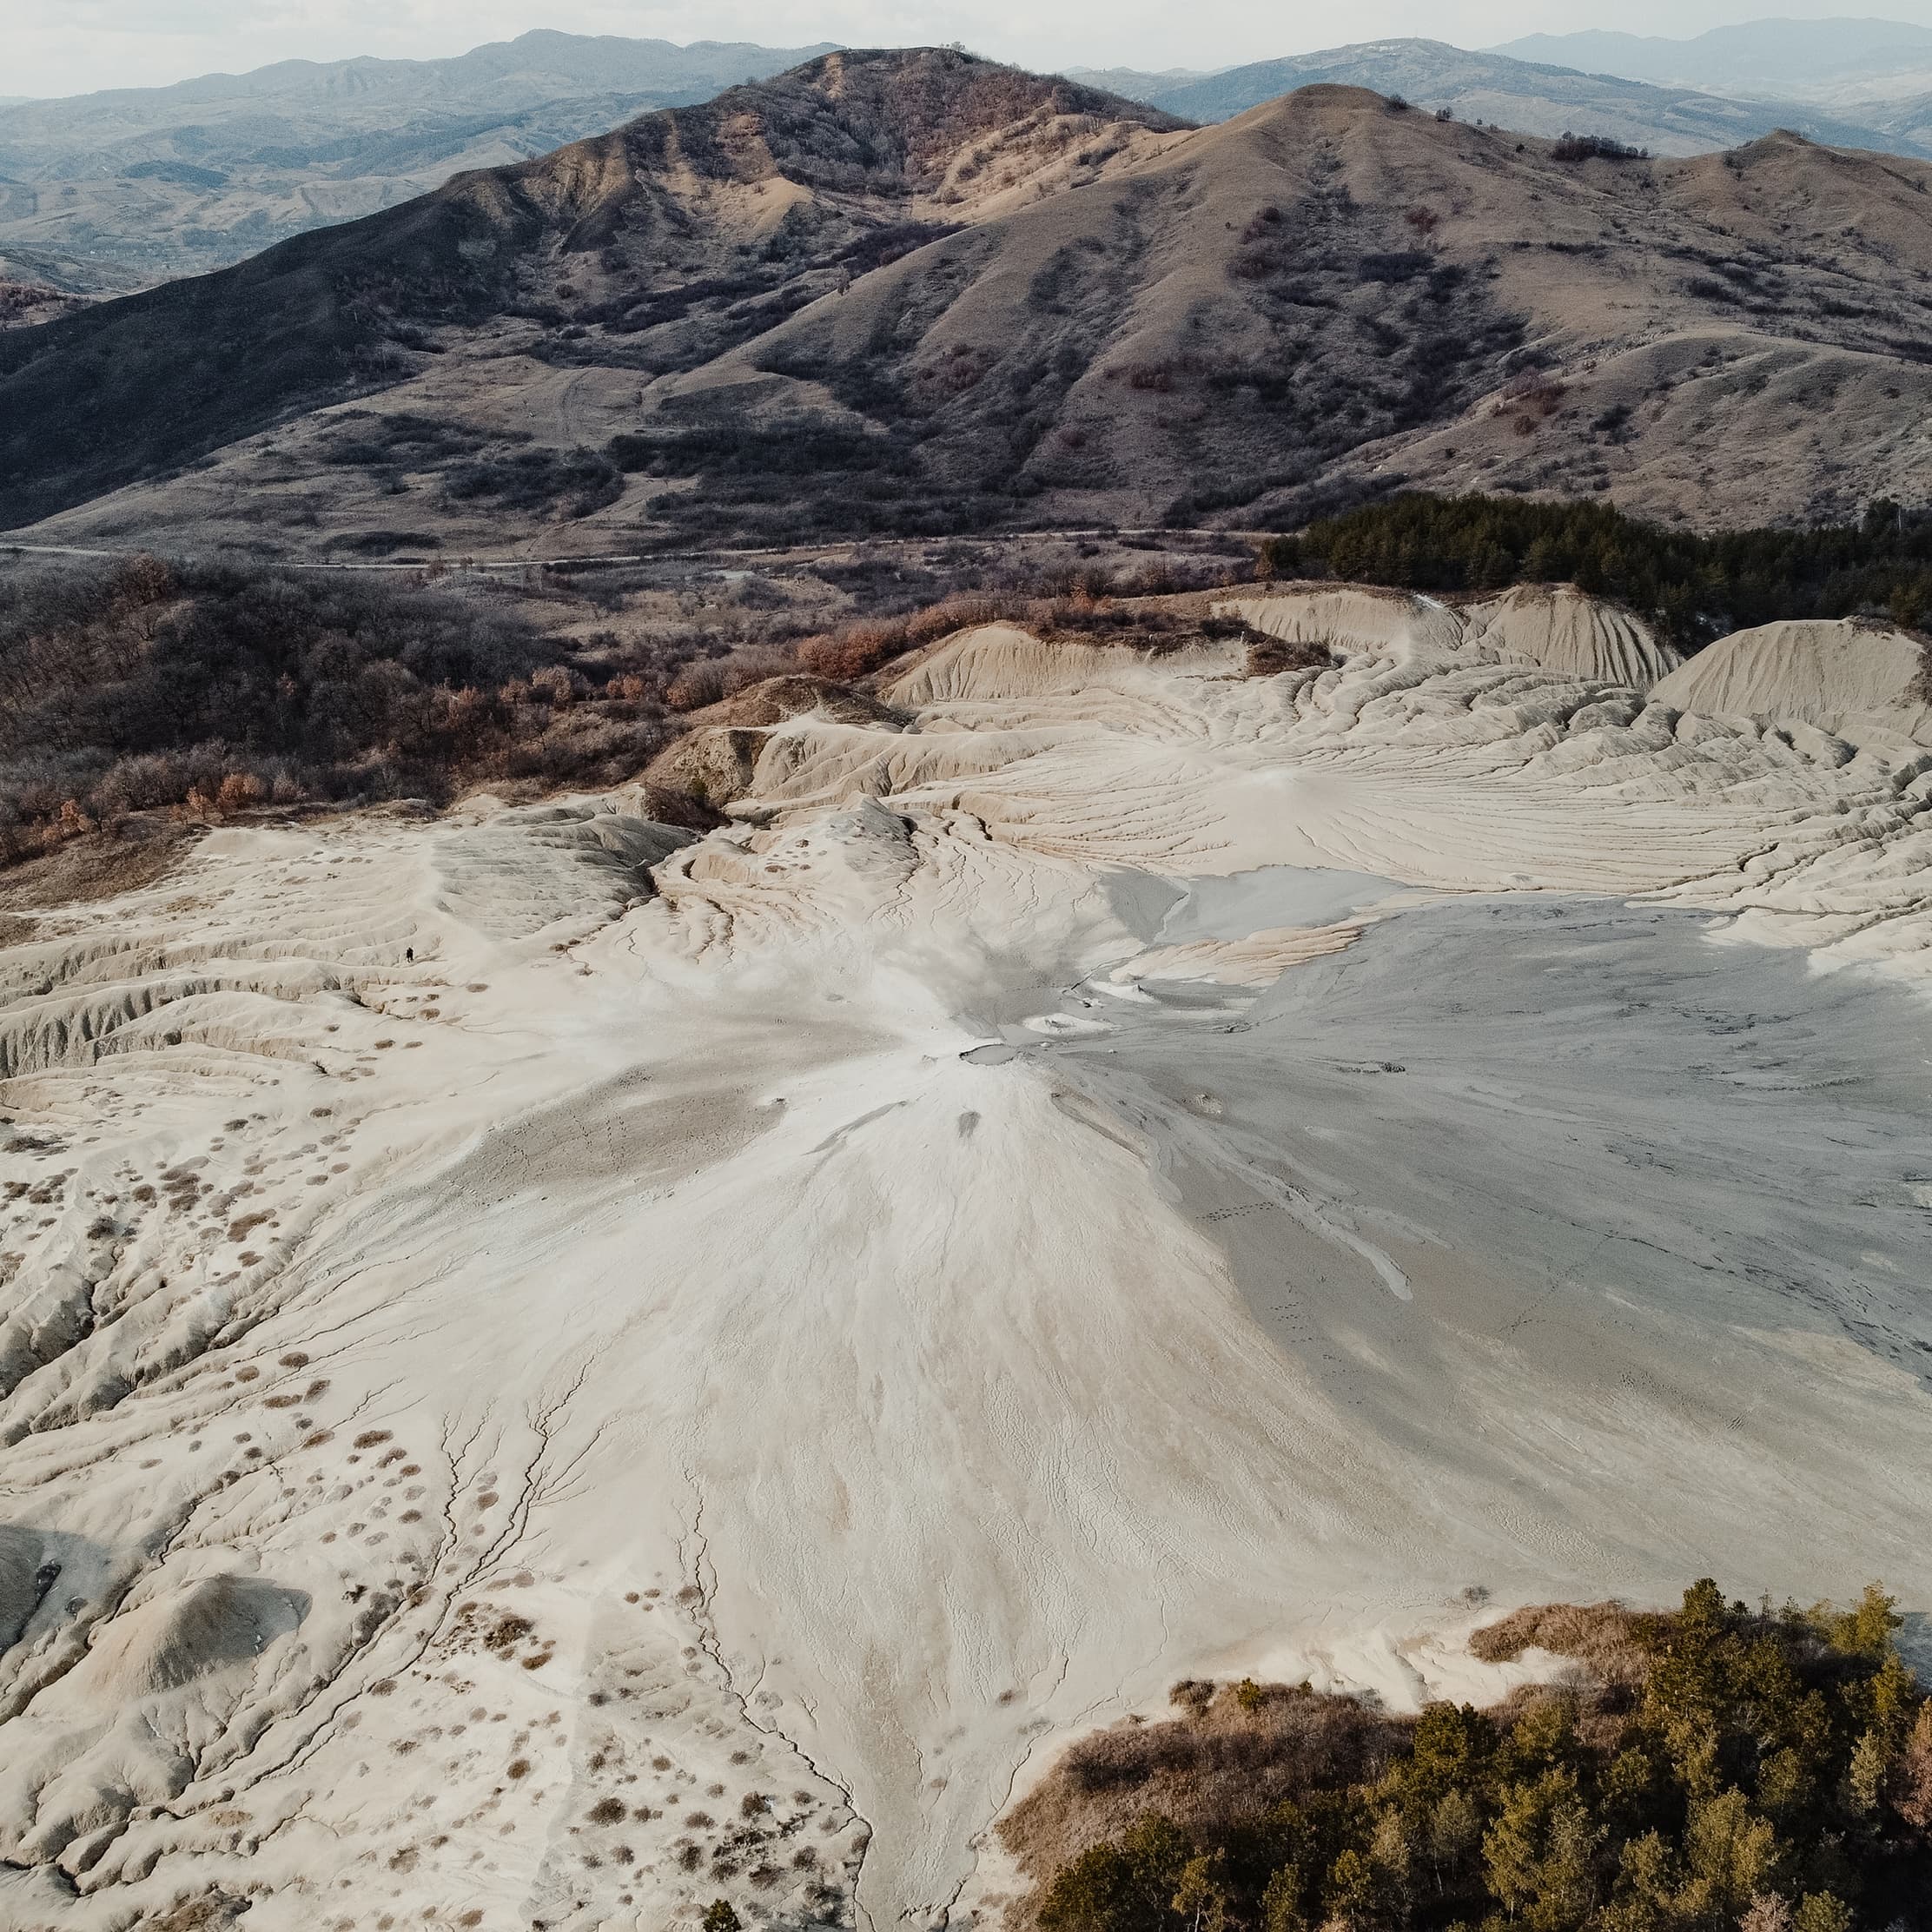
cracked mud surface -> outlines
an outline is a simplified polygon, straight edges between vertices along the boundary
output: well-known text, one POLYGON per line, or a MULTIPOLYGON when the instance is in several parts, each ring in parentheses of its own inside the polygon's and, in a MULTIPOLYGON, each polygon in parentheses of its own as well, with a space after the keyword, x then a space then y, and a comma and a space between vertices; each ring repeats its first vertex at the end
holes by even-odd
POLYGON ((681 846, 612 799, 212 834, 176 876, 111 903, 46 914, 0 968, 0 1925, 130 1928, 185 1907, 261 1928, 679 1926, 721 1896, 760 1926, 992 1923, 1004 1880, 983 1835, 1049 1749, 1195 1674, 1249 1669, 1417 1697, 1492 1688, 1458 1636, 1508 1600, 1668 1591, 1709 1568, 1737 1591, 1810 1595, 1868 1571, 1923 1609, 1932 1424, 1922 1279, 1932 1196, 1923 1145, 1932 857, 1918 753, 1671 714, 1576 672, 1363 649, 1340 669, 1245 680, 1221 660, 1072 659, 985 632, 901 682, 910 732, 794 718, 766 739, 751 821, 681 846))

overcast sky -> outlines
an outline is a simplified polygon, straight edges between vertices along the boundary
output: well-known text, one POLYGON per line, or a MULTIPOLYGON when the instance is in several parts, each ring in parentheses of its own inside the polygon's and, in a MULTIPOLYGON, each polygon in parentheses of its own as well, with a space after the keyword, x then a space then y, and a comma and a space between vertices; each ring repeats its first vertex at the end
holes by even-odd
MULTIPOLYGON (((1075 64, 1208 68, 1388 36, 1424 35, 1466 46, 1483 46, 1524 33, 1600 25, 1679 37, 1774 10, 1763 3, 1725 6, 1721 0, 1613 0, 1585 10, 1571 0, 1370 0, 1353 8, 1268 4, 1254 0, 707 0, 707 3, 625 3, 625 0, 0 0, 0 95, 62 95, 111 87, 157 85, 211 71, 240 71, 288 57, 333 60, 361 54, 418 58, 453 55, 486 40, 511 38, 533 26, 671 39, 748 40, 780 47, 829 41, 851 45, 899 45, 962 41, 975 51, 1044 69, 1075 64)), ((1932 0, 1840 5, 1801 1, 1790 12, 1808 17, 1876 13, 1932 26, 1932 0)))

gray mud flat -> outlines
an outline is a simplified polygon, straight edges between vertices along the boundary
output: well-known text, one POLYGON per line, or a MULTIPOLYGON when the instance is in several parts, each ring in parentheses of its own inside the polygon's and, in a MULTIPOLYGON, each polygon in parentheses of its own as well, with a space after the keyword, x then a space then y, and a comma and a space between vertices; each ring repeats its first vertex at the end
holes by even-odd
POLYGON ((1805 953, 1719 942, 1709 916, 1587 901, 1500 898, 1417 909, 1373 928, 1348 952, 1301 967, 1256 997, 1221 992, 1213 1007, 1247 1023, 1237 1035, 1202 1023, 1201 989, 1120 1011, 1101 1060, 1095 1042, 1071 1038, 1057 1049, 1135 1107, 1137 1083, 1168 1108, 1213 1106, 1213 1128, 1237 1168, 1253 1164, 1344 1201, 1367 1223, 1439 1241, 1495 1248, 1499 1262, 1553 1280, 1554 1293, 1638 1290, 1707 1318, 1833 1326, 1922 1378, 1932 1372, 1932 1301, 1922 1278, 1932 1234, 1922 1088, 1932 1062, 1932 1009, 1914 994, 1866 970, 1820 971, 1805 953))
MULTIPOLYGON (((1107 1005, 1109 1032, 1053 1041, 1041 1056, 1056 1077, 1136 1131, 1186 1213, 1225 1254, 1262 1333, 1453 1511, 1466 1484, 1519 1492, 1526 1540, 1616 1570, 1615 1542, 1648 1570, 1663 1535, 1685 1565, 1707 1565, 1748 1521, 1770 1582, 1831 1561, 1845 1534, 1837 1485, 1856 1482, 1860 1450, 1815 1434, 1844 1365, 1836 1350, 1803 1367, 1810 1343, 1841 1340, 1925 1384, 1932 1367, 1932 1152, 1922 1111, 1932 1016, 1921 997, 1869 969, 1822 970, 1806 953, 1725 941, 1727 922, 1683 911, 1572 898, 1486 897, 1419 907, 1384 919, 1346 952, 1298 968, 1259 995, 1149 982, 1145 1003, 1107 1005), (1590 1434, 1680 1442, 1641 1492, 1590 1434)), ((1909 1543, 1918 1505, 1874 1489, 1863 1525, 1909 1543)), ((1267 923, 1281 916, 1263 880, 1249 879, 1241 916, 1267 923)))
POLYGON ((1230 874, 1176 881, 1138 874, 1119 874, 1110 883, 1115 908, 1123 923, 1155 945, 1183 944, 1196 940, 1236 940, 1269 926, 1318 927, 1331 924, 1409 890, 1398 881, 1363 872, 1294 865, 1270 865, 1230 874))

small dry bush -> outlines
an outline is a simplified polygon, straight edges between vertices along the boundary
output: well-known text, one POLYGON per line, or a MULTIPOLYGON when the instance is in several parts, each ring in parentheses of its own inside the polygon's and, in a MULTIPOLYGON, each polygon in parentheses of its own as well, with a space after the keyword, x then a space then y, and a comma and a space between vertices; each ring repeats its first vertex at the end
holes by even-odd
POLYGON ((727 694, 727 664, 724 658, 702 658, 684 665, 672 678, 665 691, 665 702, 672 710, 681 712, 693 711, 719 701, 727 694))
POLYGON ((1472 1654, 1485 1663, 1513 1661, 1532 1647, 1578 1660, 1603 1683, 1631 1684, 1642 1682, 1649 1664, 1640 1637, 1655 1620, 1613 1601, 1588 1605, 1552 1604, 1525 1607, 1472 1633, 1468 1642, 1472 1654))
POLYGON ((1353 1783, 1376 1777, 1405 1738, 1409 1721, 1384 1716, 1352 1699, 1320 1695, 1307 1686, 1254 1685, 1260 1695, 1243 1697, 1240 1685, 1215 1687, 1187 1681, 1174 1686, 1174 1699, 1186 1715, 1163 1723, 1126 1723, 1094 1734, 1071 1747, 1055 1772, 1016 1806, 999 1828, 1002 1840, 1028 1873, 1044 1877, 1090 1848, 1120 1834, 1150 1810, 1203 1835, 1260 1821, 1283 1801, 1324 1784, 1353 1783))

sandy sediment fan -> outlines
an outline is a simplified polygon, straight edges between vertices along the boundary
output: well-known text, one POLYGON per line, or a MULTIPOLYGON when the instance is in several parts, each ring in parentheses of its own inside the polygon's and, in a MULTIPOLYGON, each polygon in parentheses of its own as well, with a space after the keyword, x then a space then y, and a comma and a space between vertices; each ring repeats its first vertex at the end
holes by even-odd
MULTIPOLYGON (((1669 890, 1733 874, 1732 759, 1772 763, 1806 799, 1862 749, 1873 782, 1894 796, 1898 747, 1910 764, 1924 708, 1912 695, 1920 648, 1909 638, 1856 623, 1808 627, 1816 659, 1810 679, 1757 680, 1744 695, 1692 682, 1706 662, 1753 652, 1750 638, 1730 640, 1688 666, 1630 610, 1566 586, 1527 586, 1457 605, 1399 589, 1311 583, 1212 602, 1280 646, 1163 634, 1156 649, 1039 636, 1007 621, 966 626, 882 672, 875 698, 811 678, 774 679, 693 716, 694 730, 652 768, 655 780, 701 786, 710 804, 751 823, 863 796, 972 814, 997 837, 1075 858, 1106 852, 1119 863, 1219 870, 1280 862, 1345 863, 1432 883, 1479 887, 1505 848, 1518 855, 1506 883, 1587 890, 1669 890), (1405 775, 1366 814, 1329 787, 1282 826, 1255 816, 1255 774, 1346 750, 1405 775), (1656 824, 1623 841, 1575 837, 1560 799, 1587 770, 1597 795, 1656 824), (1451 770, 1468 792, 1446 811, 1488 828, 1446 843, 1439 829, 1395 822, 1451 770), (1546 811, 1507 811, 1492 783, 1508 773, 1512 784, 1556 786, 1546 811), (1687 813, 1674 801, 1696 791, 1714 809, 1687 813)), ((1823 860, 1804 841, 1783 891, 1823 860)))
MULTIPOLYGON (((1039 699, 1079 698, 1102 722, 1109 694, 1148 686, 1150 674, 1139 653, 1080 642, 1049 642, 1009 624, 964 627, 887 672, 876 698, 823 678, 794 675, 768 679, 690 715, 691 731, 659 756, 645 774, 647 782, 692 790, 711 806, 754 813, 774 804, 795 804, 835 793, 879 796, 943 777, 963 778, 1010 764, 1040 744, 1010 734, 996 735, 1000 707, 1017 707, 1016 716, 1039 699), (915 711, 957 704, 970 707, 976 729, 931 738, 905 731, 915 711)), ((1241 656, 1239 647, 1221 645, 1205 653, 1217 666, 1233 666, 1241 656)))
POLYGON ((1894 739, 1932 744, 1932 646, 1920 635, 1865 618, 1781 621, 1733 632, 1686 660, 1629 609, 1565 585, 1518 586, 1493 599, 1447 603, 1414 592, 1366 586, 1306 585, 1231 600, 1222 606, 1269 636, 1348 657, 1380 653, 1420 664, 1521 663, 1581 680, 1624 686, 1683 713, 1810 726, 1854 744, 1894 739))
POLYGON ((1571 585, 1516 586, 1492 601, 1466 605, 1462 613, 1466 626, 1462 649, 1492 653, 1501 660, 1532 663, 1550 671, 1647 690, 1677 668, 1682 659, 1635 614, 1614 603, 1587 596, 1571 585))
POLYGON ((1411 658, 1456 652, 1463 641, 1464 625, 1455 612, 1439 601, 1408 592, 1373 586, 1312 585, 1289 587, 1233 600, 1217 607, 1241 618, 1255 629, 1287 643, 1322 647, 1344 656, 1380 652, 1411 658))
POLYGON ((1074 693, 1116 682, 1135 659, 1115 649, 1078 641, 1044 642, 1028 629, 1007 624, 989 624, 963 631, 941 642, 890 681, 885 689, 891 703, 911 710, 953 701, 990 703, 1074 693))

